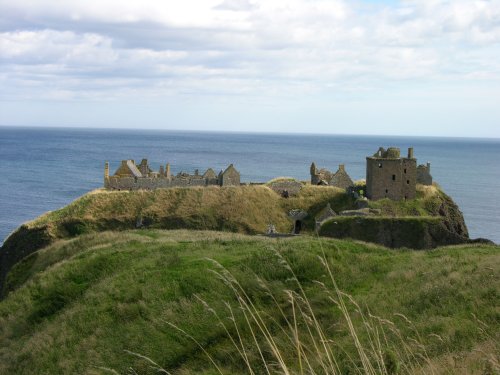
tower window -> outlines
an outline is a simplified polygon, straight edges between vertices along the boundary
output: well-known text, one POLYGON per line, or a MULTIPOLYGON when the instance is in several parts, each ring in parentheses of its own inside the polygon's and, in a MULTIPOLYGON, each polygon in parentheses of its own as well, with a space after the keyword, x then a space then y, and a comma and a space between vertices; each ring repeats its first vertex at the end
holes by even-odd
POLYGON ((406 174, 407 173, 407 169, 404 169, 404 173, 406 174))
POLYGON ((392 180, 395 181, 396 179, 396 175, 392 175, 392 180))
POLYGON ((388 189, 386 189, 385 191, 386 195, 388 193, 388 189))
POLYGON ((409 185, 410 184, 410 180, 407 180, 407 184, 409 185))
POLYGON ((379 163, 378 166, 380 168, 382 168, 382 163, 379 163))

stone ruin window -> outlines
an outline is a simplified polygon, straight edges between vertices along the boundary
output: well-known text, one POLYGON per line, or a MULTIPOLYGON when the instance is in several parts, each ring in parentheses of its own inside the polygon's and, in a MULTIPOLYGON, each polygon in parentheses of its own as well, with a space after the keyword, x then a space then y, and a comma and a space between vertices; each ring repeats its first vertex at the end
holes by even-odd
POLYGON ((379 163, 378 166, 380 168, 382 168, 382 163, 379 163))
POLYGON ((392 180, 395 181, 396 179, 396 175, 393 174, 392 176, 392 180))
POLYGON ((409 185, 410 184, 410 180, 407 180, 407 184, 409 185))
POLYGON ((388 193, 388 189, 386 189, 385 191, 386 195, 388 193))
POLYGON ((406 172, 406 167, 405 169, 405 174, 406 172))

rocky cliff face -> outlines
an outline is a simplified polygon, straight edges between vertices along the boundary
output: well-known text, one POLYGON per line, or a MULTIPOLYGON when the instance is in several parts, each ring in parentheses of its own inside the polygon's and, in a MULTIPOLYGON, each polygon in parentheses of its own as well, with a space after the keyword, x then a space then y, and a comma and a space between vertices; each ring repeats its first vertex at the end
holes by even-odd
POLYGON ((470 241, 467 237, 462 236, 448 229, 443 219, 435 217, 394 218, 380 217, 338 217, 323 224, 320 229, 319 234, 323 236, 338 238, 350 238, 364 241, 377 243, 392 248, 430 249, 441 246, 466 243, 470 241))
MULTIPOLYGON (((319 231, 319 235, 338 238, 349 238, 376 243, 393 248, 431 249, 435 247, 474 242, 491 242, 483 239, 471 240, 462 213, 454 201, 441 190, 437 190, 430 198, 422 198, 424 212, 415 211, 415 216, 396 216, 393 202, 385 207, 382 202, 382 216, 360 217, 338 217, 328 221, 322 225, 319 231)), ((406 206, 401 210, 409 210, 406 206)))

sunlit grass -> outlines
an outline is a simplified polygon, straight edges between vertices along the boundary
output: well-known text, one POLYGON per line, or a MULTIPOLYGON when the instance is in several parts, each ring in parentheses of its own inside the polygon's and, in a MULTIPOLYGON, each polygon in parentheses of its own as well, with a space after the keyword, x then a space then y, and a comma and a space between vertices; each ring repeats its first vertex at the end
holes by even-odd
POLYGON ((311 238, 272 239, 238 234, 204 231, 145 230, 97 233, 55 243, 24 264, 15 272, 17 289, 0 303, 0 373, 30 374, 105 373, 100 367, 112 369, 123 375, 131 367, 139 374, 153 374, 152 363, 131 353, 141 354, 173 374, 217 374, 216 364, 223 373, 267 373, 266 365, 271 373, 355 373, 383 373, 399 366, 400 373, 483 374, 487 366, 494 367, 498 352, 498 301, 500 258, 498 247, 480 245, 451 247, 428 252, 390 250, 371 244, 311 238), (204 351, 186 333, 198 342, 204 351))

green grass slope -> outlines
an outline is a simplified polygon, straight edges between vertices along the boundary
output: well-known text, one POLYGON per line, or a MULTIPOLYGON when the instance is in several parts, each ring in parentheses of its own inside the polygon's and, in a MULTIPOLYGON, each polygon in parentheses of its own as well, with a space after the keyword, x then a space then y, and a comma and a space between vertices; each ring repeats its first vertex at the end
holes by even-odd
POLYGON ((362 373, 483 374, 494 373, 498 360, 500 310, 499 289, 500 252, 497 246, 472 245, 443 248, 427 252, 392 250, 364 243, 309 237, 278 239, 221 232, 149 229, 91 234, 58 241, 18 263, 10 272, 8 282, 13 290, 0 304, 0 374, 91 374, 120 373, 154 374, 156 365, 125 350, 146 356, 173 374, 217 374, 216 366, 224 373, 249 373, 247 361, 255 373, 284 373, 282 362, 291 373, 326 372, 328 362, 342 374, 357 373, 366 366, 359 347, 367 353, 368 362, 376 364, 379 356, 385 367, 362 373), (337 293, 331 276, 344 293, 337 293), (342 305, 352 319, 346 320, 342 305))
MULTIPOLYGON (((328 204, 337 212, 356 208, 356 200, 341 189, 331 187, 304 185, 298 195, 285 199, 265 185, 220 188, 216 187, 159 189, 152 191, 106 191, 101 189, 88 193, 61 209, 47 213, 21 226, 6 239, 0 250, 0 298, 8 291, 5 287, 5 276, 12 266, 35 251, 44 247, 59 239, 72 238, 79 235, 112 230, 127 230, 137 228, 213 230, 250 234, 265 233, 271 222, 280 233, 291 233, 294 223, 287 217, 290 209, 300 209, 309 213, 302 224, 303 232, 315 232, 315 216, 328 204)), ((468 233, 461 213, 453 201, 436 186, 419 186, 417 190, 417 199, 404 202, 394 202, 387 199, 369 203, 371 207, 380 210, 381 216, 369 220, 368 227, 379 229, 366 231, 361 219, 344 219, 342 227, 329 225, 320 231, 322 235, 340 238, 352 238, 379 243, 391 247, 430 248, 442 245, 468 242, 468 233), (398 221, 393 218, 416 217, 413 221, 398 221), (407 228, 411 229, 412 236, 405 236, 407 228), (440 220, 428 220, 427 216, 438 217, 440 220)))

